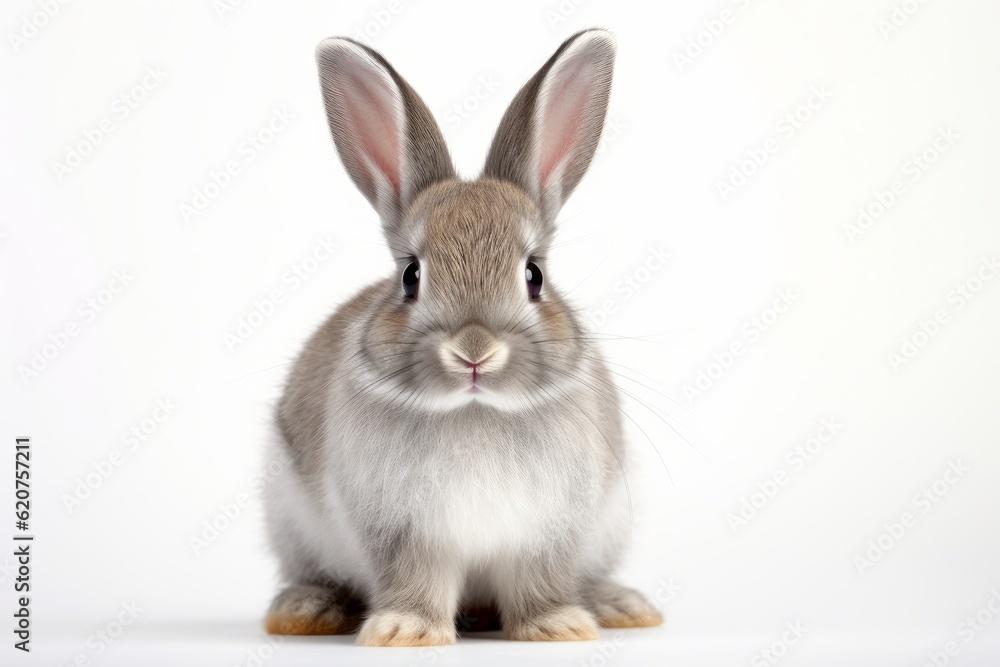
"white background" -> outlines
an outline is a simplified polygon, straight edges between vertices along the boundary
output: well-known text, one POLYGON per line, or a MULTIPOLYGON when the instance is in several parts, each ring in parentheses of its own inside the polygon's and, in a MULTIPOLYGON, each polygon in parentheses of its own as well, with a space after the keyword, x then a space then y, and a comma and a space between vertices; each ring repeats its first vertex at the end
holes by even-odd
MULTIPOLYGON (((212 2, 72 1, 31 34, 39 2, 15 0, 0 11, 0 246, 3 478, 10 485, 14 436, 33 439, 33 653, 24 657, 4 629, 2 664, 253 664, 262 646, 266 664, 466 664, 491 658, 507 664, 767 664, 758 652, 781 640, 788 622, 809 628, 779 664, 920 665, 954 639, 957 665, 996 665, 1000 657, 1000 616, 969 637, 959 626, 1000 591, 998 354, 1000 279, 975 282, 984 258, 1000 258, 997 197, 1000 100, 1000 6, 988 0, 906 3, 887 0, 634 3, 604 0, 478 4, 433 0, 351 3, 246 1, 222 15, 212 2), (289 640, 270 649, 259 622, 278 582, 262 529, 260 497, 253 491, 272 406, 291 358, 316 325, 353 292, 392 269, 372 211, 341 169, 325 124, 313 57, 314 44, 328 35, 364 36, 408 79, 438 117, 462 174, 474 176, 509 99, 568 35, 592 24, 613 30, 620 45, 605 145, 565 211, 550 276, 590 318, 627 393, 635 541, 621 580, 665 600, 663 628, 602 634, 602 643, 533 645, 472 638, 444 650, 359 650, 346 638, 289 640), (232 159, 241 169, 190 221, 180 211, 232 159), (245 492, 247 506, 197 554, 190 539, 245 492), (797 468, 785 456, 814 436, 825 418, 842 426, 811 460, 797 468), (239 346, 225 340, 277 288, 284 300, 239 346), (159 398, 178 406, 139 446, 129 450, 122 434, 152 416, 159 398), (296 288, 283 277, 314 252, 319 237, 340 247, 296 288), (124 458, 85 500, 68 509, 66 498, 118 449, 124 458), (856 561, 906 511, 915 519, 869 568, 856 561), (896 180, 899 195, 860 236, 845 229, 896 180), (787 475, 744 525, 733 528, 729 514, 781 472, 787 475), (144 610, 109 648, 91 639, 133 601, 144 610), (78 308, 123 270, 133 278, 94 318, 78 308), (947 320, 902 364, 889 359, 941 308, 947 320), (68 175, 55 168, 107 118, 113 127, 68 175), (718 187, 766 144, 777 149, 727 198, 718 187), (932 504, 915 504, 915 496, 945 475, 951 461, 969 469, 932 504), (268 127, 276 108, 294 116, 251 160, 241 146, 268 127), (152 90, 131 92, 156 66, 167 74, 152 90), (646 272, 651 246, 671 254, 666 266, 646 272), (768 310, 782 289, 795 303, 776 318, 768 310), (70 324, 79 332, 62 349, 47 347, 70 324), (698 397, 685 392, 701 372, 714 376, 698 397), (934 137, 948 127, 956 138, 937 154, 934 137), (36 375, 26 373, 36 352, 50 356, 36 375), (934 163, 913 173, 913 158, 927 151, 934 163), (801 120, 791 134, 778 121, 797 112, 801 120), (594 315, 608 299, 615 311, 602 322, 594 315), (956 287, 979 290, 959 306, 956 287), (631 293, 621 288, 626 276, 643 283, 631 293), (753 317, 769 322, 752 340, 753 317), (122 94, 136 106, 122 116, 122 94)), ((12 557, 0 555, 0 612, 13 614, 12 557)), ((3 510, 2 539, 14 532, 12 511, 3 510)))

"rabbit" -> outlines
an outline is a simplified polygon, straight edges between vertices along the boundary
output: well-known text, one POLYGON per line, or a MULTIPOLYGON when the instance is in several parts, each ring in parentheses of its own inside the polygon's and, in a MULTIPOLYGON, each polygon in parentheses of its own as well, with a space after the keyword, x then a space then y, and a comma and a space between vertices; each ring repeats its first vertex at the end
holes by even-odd
POLYGON ((347 173, 377 212, 397 269, 391 276, 363 290, 338 309, 311 338, 292 367, 276 412, 272 457, 289 460, 286 471, 266 487, 266 526, 286 587, 274 598, 264 623, 268 633, 293 635, 356 634, 361 646, 430 646, 454 643, 457 628, 499 627, 510 640, 593 640, 599 628, 653 626, 662 623, 661 613, 638 593, 609 579, 629 539, 630 514, 618 396, 604 362, 568 305, 546 278, 546 256, 559 210, 584 175, 596 151, 607 112, 616 44, 610 32, 591 28, 570 36, 516 95, 502 119, 478 179, 459 179, 439 128, 423 101, 380 53, 347 37, 323 39, 316 51, 323 99, 334 143, 347 173))

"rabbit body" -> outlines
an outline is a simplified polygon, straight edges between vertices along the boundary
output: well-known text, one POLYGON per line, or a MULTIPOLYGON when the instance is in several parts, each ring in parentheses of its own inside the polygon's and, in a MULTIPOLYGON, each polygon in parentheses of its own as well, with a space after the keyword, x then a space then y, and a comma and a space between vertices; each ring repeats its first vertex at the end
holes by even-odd
MULTIPOLYGON (((337 365, 359 351, 326 333, 341 330, 344 313, 336 313, 307 347, 301 362, 320 385, 303 391, 318 397, 317 405, 288 408, 290 421, 301 409, 318 410, 326 419, 315 440, 307 437, 277 438, 276 457, 292 456, 292 465, 269 490, 271 537, 282 553, 285 576, 291 580, 334 578, 361 591, 373 591, 385 561, 379 556, 399 540, 421 545, 460 577, 470 576, 469 589, 482 591, 483 598, 467 600, 474 605, 488 603, 505 571, 520 558, 547 552, 563 574, 598 576, 609 571, 627 533, 629 517, 621 474, 614 456, 621 443, 613 426, 619 421, 614 397, 581 390, 571 404, 539 406, 534 413, 508 413, 475 404, 459 410, 429 413, 400 407, 381 397, 355 398, 348 408, 343 407, 357 389, 344 379, 337 365), (318 369, 314 358, 329 358, 318 369)), ((587 381, 597 386, 609 386, 595 362, 587 381)), ((347 307, 363 306, 368 295, 347 307)))
POLYGON ((419 98, 379 54, 348 39, 325 40, 318 50, 324 97, 336 145, 349 174, 378 211, 400 275, 368 287, 332 315, 311 338, 295 364, 278 407, 272 457, 282 472, 266 488, 268 531, 287 586, 273 601, 266 628, 284 634, 332 634, 358 631, 359 645, 439 645, 455 641, 456 615, 499 622, 509 639, 593 639, 598 628, 655 625, 661 617, 639 594, 608 579, 629 537, 630 514, 617 395, 602 359, 558 292, 541 284, 557 210, 581 178, 594 153, 606 111, 614 42, 601 30, 572 36, 518 95, 500 127, 482 177, 470 182, 456 178, 436 124, 419 98))

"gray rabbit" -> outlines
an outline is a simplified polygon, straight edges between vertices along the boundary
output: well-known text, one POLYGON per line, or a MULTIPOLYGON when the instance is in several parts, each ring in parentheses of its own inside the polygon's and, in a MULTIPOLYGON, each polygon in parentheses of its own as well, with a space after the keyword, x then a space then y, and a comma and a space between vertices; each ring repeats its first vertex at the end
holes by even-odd
POLYGON ((598 144, 607 111, 615 52, 614 38, 603 30, 587 30, 570 37, 516 95, 501 122, 479 179, 459 180, 438 126, 422 100, 379 53, 348 38, 327 38, 316 47, 322 91, 334 142, 347 172, 378 213, 397 268, 392 276, 366 288, 337 310, 311 338, 295 364, 277 410, 273 456, 292 459, 287 472, 267 488, 268 531, 287 585, 273 601, 265 625, 276 634, 357 634, 357 644, 369 646, 441 645, 455 642, 458 613, 495 616, 507 638, 518 640, 589 640, 603 627, 653 626, 663 618, 641 595, 608 579, 628 539, 629 515, 623 467, 625 457, 617 394, 602 359, 564 299, 543 280, 557 213, 586 172, 598 144))

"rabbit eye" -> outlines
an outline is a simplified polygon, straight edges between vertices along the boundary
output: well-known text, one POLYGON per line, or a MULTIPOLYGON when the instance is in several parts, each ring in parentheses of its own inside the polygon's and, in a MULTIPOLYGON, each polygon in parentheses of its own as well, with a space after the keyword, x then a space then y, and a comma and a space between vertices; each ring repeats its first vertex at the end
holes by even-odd
POLYGON ((529 261, 526 265, 525 272, 525 276, 528 290, 529 298, 534 301, 539 299, 543 280, 542 273, 538 266, 534 263, 529 261))
POLYGON ((419 286, 420 270, 419 261, 415 260, 408 264, 404 270, 402 276, 402 286, 405 297, 409 299, 416 299, 418 284, 419 286))

